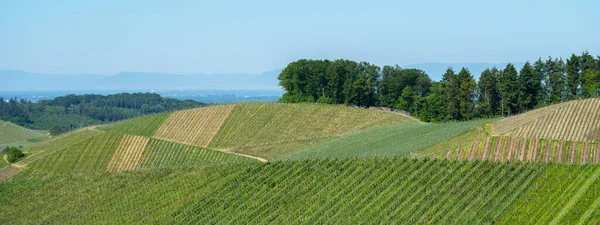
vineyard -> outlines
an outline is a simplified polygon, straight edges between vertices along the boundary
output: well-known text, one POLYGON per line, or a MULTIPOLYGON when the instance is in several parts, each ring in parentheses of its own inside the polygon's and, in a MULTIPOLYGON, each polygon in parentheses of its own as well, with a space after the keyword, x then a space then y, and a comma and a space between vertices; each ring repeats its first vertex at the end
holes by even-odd
POLYGON ((480 141, 469 142, 458 148, 432 157, 461 160, 487 160, 494 161, 547 162, 573 164, 600 164, 600 143, 557 140, 536 139, 511 136, 500 136, 498 137, 488 137, 480 141))
POLYGON ((185 144, 206 147, 207 147, 229 114, 236 105, 219 105, 179 111, 172 113, 164 122, 155 133, 154 138, 177 142, 185 144))
POLYGON ((109 164, 115 152, 120 146, 124 135, 113 133, 98 133, 93 136, 87 137, 62 148, 51 151, 42 152, 40 157, 30 158, 26 158, 31 173, 38 174, 69 174, 92 173, 98 173, 106 171, 109 164))
POLYGON ((333 138, 317 145, 306 148, 302 148, 283 158, 290 159, 321 158, 373 157, 406 156, 413 152, 418 152, 423 149, 445 141, 452 137, 476 128, 490 120, 476 120, 474 121, 440 124, 404 123, 386 126, 377 129, 362 131, 349 135, 333 138))
POLYGON ((116 151, 112 157, 108 165, 107 171, 112 172, 118 172, 132 170, 136 168, 148 143, 148 139, 141 136, 137 136, 125 135, 122 139, 116 151))
POLYGON ((600 98, 594 98, 584 100, 572 101, 543 108, 516 116, 507 118, 494 123, 494 129, 496 133, 505 135, 544 139, 590 142, 600 142, 600 98))
POLYGON ((105 126, 101 126, 96 129, 107 131, 124 134, 134 135, 148 137, 152 137, 165 120, 172 114, 170 113, 160 113, 162 114, 157 114, 135 118, 133 119, 115 123, 105 126))
POLYGON ((195 167, 197 166, 218 163, 247 162, 256 162, 255 160, 235 155, 207 149, 195 146, 191 146, 177 143, 154 139, 150 139, 141 161, 138 165, 138 168, 143 169, 170 168, 195 167))
POLYGON ((40 131, 28 129, 9 122, 7 122, 0 120, 0 148, 4 148, 6 146, 13 146, 17 147, 30 145, 36 142, 41 141, 48 138, 49 136, 47 131, 40 131))
POLYGON ((231 112, 210 144, 209 148, 226 149, 239 148, 252 146, 271 145, 309 139, 337 136, 349 133, 372 126, 405 122, 415 122, 412 118, 390 112, 334 106, 330 105, 298 104, 254 103, 237 104, 231 112))
POLYGON ((414 224, 517 224, 549 223, 566 224, 572 223, 596 224, 600 221, 598 205, 600 185, 600 166, 584 165, 502 163, 487 161, 460 161, 394 158, 373 158, 369 159, 333 159, 282 161, 263 164, 239 164, 235 163, 201 167, 189 170, 149 170, 91 175, 40 177, 8 181, 5 185, 0 185, 0 204, 6 214, 0 218, 0 223, 33 223, 78 224, 94 222, 137 224, 159 223, 212 224, 216 223, 239 224, 283 224, 296 223, 319 224, 373 224, 403 222, 414 224))

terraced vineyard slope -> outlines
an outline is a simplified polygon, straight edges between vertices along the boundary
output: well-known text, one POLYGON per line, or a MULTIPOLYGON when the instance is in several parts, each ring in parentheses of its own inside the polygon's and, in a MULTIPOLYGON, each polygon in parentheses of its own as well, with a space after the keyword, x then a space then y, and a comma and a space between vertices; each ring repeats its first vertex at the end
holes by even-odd
POLYGON ((264 164, 226 164, 186 170, 151 170, 72 176, 37 176, 9 181, 0 186, 0 205, 4 206, 0 223, 23 224, 31 223, 80 224, 101 221, 107 223, 134 224, 168 223, 203 224, 221 223, 234 224, 285 224, 296 223, 319 224, 372 224, 402 222, 414 224, 576 224, 598 224, 600 213, 598 206, 600 183, 600 167, 589 165, 499 163, 487 161, 460 161, 396 158, 377 158, 373 159, 331 159, 271 162, 264 164))
POLYGON ((179 111, 172 113, 157 130, 154 136, 155 138, 160 139, 177 142, 185 144, 207 147, 229 114, 236 105, 219 105, 179 111))
POLYGON ((381 111, 329 105, 301 104, 257 103, 244 103, 235 106, 210 144, 209 148, 226 149, 232 149, 253 146, 273 145, 303 140, 336 136, 349 133, 372 126, 405 122, 416 122, 415 119, 394 113, 381 111))
POLYGON ((40 131, 28 129, 9 122, 7 122, 0 120, 0 148, 4 148, 6 146, 27 146, 39 141, 49 138, 49 135, 47 131, 40 131))
POLYGON ((594 98, 582 100, 572 101, 535 110, 516 116, 511 117, 498 121, 493 125, 495 133, 502 135, 525 137, 541 139, 592 142, 600 142, 600 98, 594 98))
POLYGON ((503 161, 538 162, 567 163, 566 164, 600 164, 600 143, 590 142, 582 142, 558 140, 553 140, 526 138, 511 136, 501 136, 499 137, 488 137, 484 139, 464 144, 458 148, 438 155, 433 157, 461 160, 480 160, 503 161))

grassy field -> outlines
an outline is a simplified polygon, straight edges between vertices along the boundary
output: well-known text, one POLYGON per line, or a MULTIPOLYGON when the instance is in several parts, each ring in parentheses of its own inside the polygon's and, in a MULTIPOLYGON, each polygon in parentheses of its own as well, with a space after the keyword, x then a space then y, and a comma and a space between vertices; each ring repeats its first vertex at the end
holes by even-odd
POLYGON ((31 176, 27 179, 16 179, 0 185, 0 205, 4 206, 0 224, 49 223, 65 224, 94 222, 137 224, 160 223, 185 223, 210 224, 215 223, 248 224, 283 223, 332 224, 391 223, 401 221, 414 224, 519 224, 555 222, 559 224, 597 224, 599 217, 598 203, 600 186, 600 170, 598 166, 578 166, 572 165, 504 163, 485 161, 459 161, 395 158, 334 159, 283 161, 261 164, 227 164, 175 170, 168 169, 68 176, 31 176))
POLYGON ((600 142, 600 98, 594 98, 582 100, 572 101, 535 110, 516 116, 507 118, 494 123, 494 131, 498 134, 534 138, 543 139, 564 140, 569 141, 600 142))
POLYGON ((237 104, 231 112, 209 146, 210 148, 225 149, 232 149, 253 146, 263 146, 309 139, 329 137, 345 134, 369 127, 386 124, 406 122, 414 122, 415 119, 389 112, 328 105, 304 104, 253 103, 237 104))
POLYGON ((477 128, 490 120, 475 120, 477 121, 462 122, 441 124, 403 123, 381 127, 381 128, 358 132, 348 135, 329 139, 318 145, 299 150, 282 158, 289 159, 320 158, 372 157, 405 156, 412 152, 416 152, 445 141, 453 137, 477 128))
POLYGON ((47 139, 49 135, 47 131, 41 131, 28 129, 9 122, 7 122, 0 120, 0 148, 3 148, 7 146, 12 146, 16 147, 23 146, 28 146, 40 141, 47 139))

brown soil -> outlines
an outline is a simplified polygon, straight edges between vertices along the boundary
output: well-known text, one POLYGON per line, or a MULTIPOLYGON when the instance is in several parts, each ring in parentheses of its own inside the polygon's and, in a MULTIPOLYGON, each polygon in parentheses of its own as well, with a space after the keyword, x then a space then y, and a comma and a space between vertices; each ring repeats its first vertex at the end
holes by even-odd
POLYGON ((474 142, 473 144, 472 142, 470 153, 468 159, 470 161, 472 161, 475 157, 476 149, 477 151, 478 142, 474 142))
POLYGON ((501 135, 498 139, 496 148, 494 154, 494 161, 499 161, 499 154, 501 149, 502 149, 503 138, 501 135))
POLYGON ((511 161, 512 159, 512 153, 514 148, 515 142, 516 141, 514 136, 511 136, 509 143, 507 155, 506 157, 507 161, 511 161))
POLYGON ((485 142, 483 151, 482 155, 481 160, 485 160, 487 156, 487 152, 489 148, 491 141, 491 137, 487 137, 485 142))
POLYGON ((533 143, 532 156, 530 160, 531 161, 537 161, 537 155, 539 144, 539 139, 536 139, 533 143))
POLYGON ((576 153, 577 142, 572 142, 571 145, 569 157, 569 162, 570 164, 574 164, 575 163, 576 153))
POLYGON ((600 144, 596 144, 594 156, 594 162, 592 163, 598 164, 596 163, 600 163, 600 144))
POLYGON ((581 161, 580 163, 583 164, 587 164, 589 153, 589 143, 585 142, 583 145, 583 147, 581 161))
POLYGON ((523 138, 521 143, 521 147, 519 157, 519 161, 521 161, 521 162, 525 160, 525 155, 527 144, 527 139, 525 138, 523 138))
POLYGON ((546 143, 544 158, 544 162, 548 162, 550 161, 551 149, 552 145, 552 141, 548 140, 546 143))
POLYGON ((557 158, 556 162, 558 163, 562 163, 562 157, 564 149, 564 141, 560 141, 559 146, 558 144, 557 154, 557 158))
POLYGON ((0 168, 0 181, 5 181, 9 179, 13 176, 17 174, 22 171, 22 170, 16 167, 9 165, 2 168, 0 168))

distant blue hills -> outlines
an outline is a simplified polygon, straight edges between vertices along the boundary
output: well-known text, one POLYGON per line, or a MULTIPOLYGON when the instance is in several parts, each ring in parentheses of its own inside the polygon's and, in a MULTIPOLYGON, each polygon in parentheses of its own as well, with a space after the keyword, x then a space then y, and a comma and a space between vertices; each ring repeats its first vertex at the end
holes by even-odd
POLYGON ((15 70, 0 70, 0 90, 114 90, 152 90, 156 89, 185 90, 213 89, 224 90, 279 90, 278 81, 277 77, 282 70, 275 70, 269 71, 259 74, 187 74, 183 75, 179 74, 135 72, 122 72, 111 76, 89 75, 38 74, 15 70))
MULTIPOLYGON (((0 90, 126 90, 199 90, 203 89, 224 90, 280 90, 277 77, 282 70, 278 69, 258 74, 180 74, 135 72, 123 72, 110 76, 92 75, 84 74, 78 75, 44 74, 32 73, 16 70, 0 70, 0 90)), ((502 70, 508 63, 424 63, 407 65, 401 68, 415 68, 423 70, 430 76, 432 80, 439 81, 447 68, 452 67, 457 74, 463 66, 467 68, 477 80, 482 71, 488 68, 495 67, 502 70)), ((514 64, 519 70, 525 63, 519 62, 514 64)))

